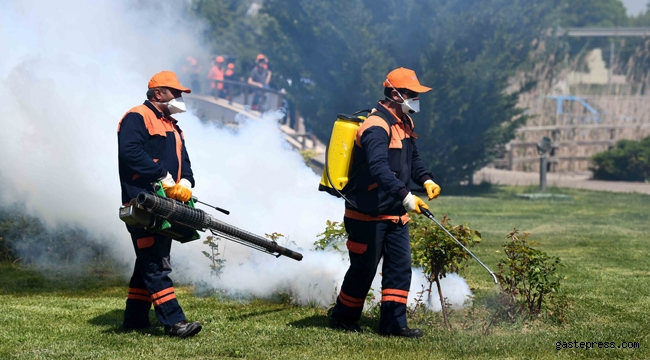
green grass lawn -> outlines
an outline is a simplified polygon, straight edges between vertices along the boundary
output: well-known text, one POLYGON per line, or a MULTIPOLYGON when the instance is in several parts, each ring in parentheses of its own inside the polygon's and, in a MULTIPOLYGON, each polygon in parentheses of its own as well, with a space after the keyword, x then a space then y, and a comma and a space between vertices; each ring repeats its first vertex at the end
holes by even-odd
MULTIPOLYGON (((503 254, 499 252, 507 234, 514 227, 532 234, 532 238, 540 243, 537 248, 561 258, 566 267, 561 269, 564 276, 563 288, 571 299, 566 325, 557 326, 541 322, 499 325, 486 334, 481 330, 482 319, 468 320, 468 311, 457 310, 452 315, 453 331, 442 330, 439 313, 411 321, 410 325, 422 327, 426 335, 418 340, 387 338, 376 335, 377 318, 367 317, 361 320, 366 332, 362 334, 341 333, 328 328, 324 310, 265 301, 241 302, 194 296, 191 287, 176 286, 179 300, 189 318, 202 321, 205 329, 194 338, 182 340, 165 337, 161 326, 143 332, 123 332, 120 328, 127 287, 126 281, 105 274, 78 281, 51 280, 31 271, 3 263, 0 268, 0 359, 99 358, 167 359, 190 358, 407 359, 465 358, 469 359, 576 358, 650 358, 650 274, 648 238, 650 234, 650 196, 560 189, 550 191, 571 195, 571 199, 524 200, 514 196, 520 192, 530 192, 532 188, 514 187, 495 187, 470 190, 448 189, 455 196, 444 196, 430 203, 431 210, 439 217, 446 213, 454 223, 466 222, 483 233, 484 241, 473 250, 493 271, 503 254), (640 349, 556 349, 556 342, 639 342, 640 349)), ((478 264, 471 263, 463 274, 479 299, 492 289, 491 277, 478 264)))

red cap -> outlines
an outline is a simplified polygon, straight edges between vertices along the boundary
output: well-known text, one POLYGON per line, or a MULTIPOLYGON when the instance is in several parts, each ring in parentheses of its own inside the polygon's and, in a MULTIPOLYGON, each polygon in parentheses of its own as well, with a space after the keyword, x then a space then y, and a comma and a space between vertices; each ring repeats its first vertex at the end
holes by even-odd
POLYGON ((234 67, 235 67, 233 63, 229 63, 227 66, 228 69, 234 69, 234 67))
POLYGON ((256 61, 259 60, 264 59, 266 62, 266 57, 262 54, 261 53, 257 55, 256 60, 256 61))
POLYGON ((225 61, 223 56, 217 56, 216 58, 216 62, 223 62, 225 61))
POLYGON ((400 88, 404 88, 418 93, 424 93, 433 89, 424 86, 420 84, 414 71, 406 68, 401 67, 392 71, 387 75, 387 79, 383 82, 383 86, 388 88, 392 87, 396 89, 400 88))
POLYGON ((148 83, 148 87, 149 89, 153 88, 164 87, 175 89, 187 93, 191 93, 191 90, 181 85, 175 73, 170 71, 161 71, 153 76, 148 83))

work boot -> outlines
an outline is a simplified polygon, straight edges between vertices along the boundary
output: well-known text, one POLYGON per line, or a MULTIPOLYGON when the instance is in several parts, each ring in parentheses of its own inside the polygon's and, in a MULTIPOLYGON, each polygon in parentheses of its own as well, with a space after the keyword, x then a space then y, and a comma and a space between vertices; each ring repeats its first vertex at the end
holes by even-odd
POLYGON ((177 323, 170 328, 167 328, 170 336, 175 336, 181 338, 185 338, 193 336, 199 333, 202 329, 202 325, 198 322, 188 322, 184 320, 177 323))
POLYGON ((342 330, 349 332, 356 332, 361 333, 364 331, 357 322, 352 320, 345 319, 342 317, 336 317, 332 315, 332 309, 330 309, 328 319, 330 326, 335 329, 342 330))
POLYGON ((398 331, 397 331, 390 333, 383 333, 380 335, 389 336, 396 336, 410 338, 419 338, 423 336, 423 332, 419 329, 411 329, 407 326, 402 328, 398 331))

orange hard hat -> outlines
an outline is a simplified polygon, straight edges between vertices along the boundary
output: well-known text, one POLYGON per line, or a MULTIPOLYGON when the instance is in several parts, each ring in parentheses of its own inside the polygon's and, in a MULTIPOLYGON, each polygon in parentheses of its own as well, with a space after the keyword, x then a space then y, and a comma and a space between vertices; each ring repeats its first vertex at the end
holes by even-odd
POLYGON ((235 67, 236 66, 232 63, 229 63, 227 66, 228 69, 234 69, 235 67))
POLYGON ((161 71, 153 76, 148 83, 148 87, 149 89, 153 88, 164 87, 175 89, 187 93, 191 93, 191 90, 181 85, 175 73, 171 71, 161 71))
POLYGON ((257 61, 262 59, 266 60, 266 57, 262 54, 261 53, 257 55, 256 60, 257 61))
POLYGON ((216 62, 223 62, 225 61, 223 56, 217 56, 216 58, 216 62))
POLYGON ((400 88, 404 88, 418 93, 424 93, 432 90, 431 88, 424 86, 420 84, 414 71, 406 68, 401 67, 390 72, 387 76, 386 81, 382 82, 384 87, 392 87, 396 89, 400 88))

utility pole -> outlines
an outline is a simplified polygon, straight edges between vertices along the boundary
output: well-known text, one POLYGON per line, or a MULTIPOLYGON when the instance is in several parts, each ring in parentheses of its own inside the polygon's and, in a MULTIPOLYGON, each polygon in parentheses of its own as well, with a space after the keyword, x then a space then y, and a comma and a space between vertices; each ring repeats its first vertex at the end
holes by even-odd
POLYGON ((537 146, 537 150, 540 157, 540 191, 545 191, 547 187, 547 180, 548 154, 552 148, 552 143, 550 138, 545 136, 538 142, 537 146))
POLYGON ((610 39, 610 56, 608 78, 608 82, 609 86, 608 91, 608 95, 612 95, 613 76, 613 72, 615 57, 615 37, 614 39, 610 39))

